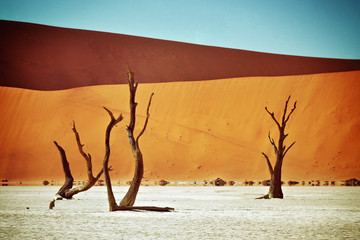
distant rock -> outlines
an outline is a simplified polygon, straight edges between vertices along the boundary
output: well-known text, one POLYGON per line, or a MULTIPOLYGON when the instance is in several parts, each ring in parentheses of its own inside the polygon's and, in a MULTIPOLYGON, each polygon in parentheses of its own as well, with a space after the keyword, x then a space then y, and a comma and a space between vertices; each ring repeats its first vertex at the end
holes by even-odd
POLYGON ((262 185, 265 186, 270 186, 270 180, 264 180, 263 182, 262 180, 262 185))
POLYGON ((360 181, 354 178, 350 179, 349 179, 345 181, 345 186, 360 186, 360 181))
POLYGON ((222 180, 224 179, 218 178, 213 181, 211 181, 211 184, 214 184, 216 186, 222 186, 226 185, 226 181, 222 180))
POLYGON ((164 186, 168 184, 169 184, 169 182, 165 180, 161 179, 163 180, 161 180, 157 183, 161 186, 164 186))
POLYGON ((232 186, 235 185, 235 181, 230 181, 229 180, 228 185, 232 186))
POLYGON ((297 181, 288 181, 288 185, 290 186, 294 186, 300 183, 297 181))
POLYGON ((253 186, 255 182, 253 181, 249 181, 245 180, 244 184, 247 186, 253 186))

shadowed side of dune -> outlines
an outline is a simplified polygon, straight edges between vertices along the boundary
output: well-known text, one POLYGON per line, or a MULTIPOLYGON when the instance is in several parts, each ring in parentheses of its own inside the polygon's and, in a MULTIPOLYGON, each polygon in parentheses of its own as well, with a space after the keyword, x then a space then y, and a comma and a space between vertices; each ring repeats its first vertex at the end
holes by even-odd
MULTIPOLYGON (((255 179, 265 179, 269 177, 265 161, 261 154, 262 150, 272 157, 272 149, 267 137, 269 129, 276 140, 277 128, 264 109, 265 105, 277 115, 282 113, 286 98, 291 94, 293 100, 298 100, 298 106, 288 124, 288 132, 287 144, 296 141, 295 145, 288 153, 284 163, 283 179, 288 180, 318 179, 327 180, 341 180, 354 177, 359 178, 360 167, 359 156, 360 109, 357 104, 360 100, 360 71, 351 72, 279 77, 257 77, 226 79, 210 81, 140 84, 137 95, 138 109, 137 124, 142 125, 145 118, 146 106, 151 92, 155 92, 151 109, 151 115, 148 127, 140 143, 144 155, 145 167, 145 179, 190 180, 213 179, 217 177, 234 180, 255 179)), ((76 122, 78 131, 85 146, 83 150, 93 155, 94 171, 101 168, 104 151, 104 132, 109 120, 102 106, 107 106, 116 114, 123 113, 125 119, 112 131, 111 142, 112 153, 110 162, 115 170, 111 173, 114 180, 118 179, 129 180, 132 175, 133 162, 125 128, 129 121, 128 110, 128 85, 104 85, 57 91, 37 91, 5 87, 0 88, 0 107, 2 114, 0 121, 0 176, 7 179, 38 180, 63 178, 58 151, 51 141, 57 140, 67 152, 70 164, 76 179, 86 178, 85 163, 78 151, 72 131, 72 119, 76 122)))
POLYGON ((57 90, 83 86, 126 83, 126 78, 122 78, 127 62, 133 68, 139 81, 149 83, 205 80, 252 76, 274 76, 293 75, 360 70, 360 60, 327 59, 281 55, 255 52, 198 45, 117 34, 62 28, 20 22, 0 21, 0 85, 13 87, 42 90, 57 90))

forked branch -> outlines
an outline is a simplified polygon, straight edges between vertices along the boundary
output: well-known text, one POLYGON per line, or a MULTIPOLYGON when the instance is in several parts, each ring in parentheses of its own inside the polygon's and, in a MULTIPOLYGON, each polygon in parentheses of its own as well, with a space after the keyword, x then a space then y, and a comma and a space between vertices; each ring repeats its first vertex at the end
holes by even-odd
POLYGON ((112 112, 107 108, 103 106, 103 107, 107 112, 109 115, 111 119, 111 122, 108 124, 112 125, 112 127, 116 125, 118 123, 123 119, 123 118, 121 113, 118 118, 115 119, 115 118, 112 112))
POLYGON ((117 206, 114 195, 112 189, 110 177, 108 164, 110 155, 110 134, 113 127, 123 119, 122 114, 120 114, 118 118, 115 119, 114 115, 113 114, 110 110, 105 107, 104 107, 111 119, 107 127, 105 135, 105 156, 103 162, 103 168, 105 180, 107 188, 108 199, 109 203, 109 210, 112 211, 117 206))
POLYGON ((274 115, 274 112, 270 112, 267 108, 266 106, 265 109, 275 122, 280 130, 281 127, 279 123, 276 119, 274 115))
MULTIPOLYGON (((288 121, 290 117, 296 108, 297 100, 296 102, 295 100, 294 105, 292 109, 284 122, 285 125, 288 121)), ((290 99, 290 95, 289 97, 287 103, 290 99)), ((287 108, 287 104, 286 102, 286 106, 287 108)), ((285 117, 285 112, 284 115, 285 117)))

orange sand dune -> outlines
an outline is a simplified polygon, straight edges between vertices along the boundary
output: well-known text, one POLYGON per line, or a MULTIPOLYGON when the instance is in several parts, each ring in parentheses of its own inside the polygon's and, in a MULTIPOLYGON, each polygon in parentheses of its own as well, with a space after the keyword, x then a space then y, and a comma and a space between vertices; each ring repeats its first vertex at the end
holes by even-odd
MULTIPOLYGON (((145 164, 145 179, 190 180, 212 179, 220 177, 230 180, 260 180, 269 178, 267 167, 261 152, 265 152, 274 160, 267 136, 269 129, 275 139, 278 130, 264 109, 266 105, 278 116, 282 113, 286 97, 291 94, 291 107, 294 99, 298 100, 298 106, 289 122, 287 144, 296 141, 295 145, 288 153, 283 166, 283 180, 321 179, 326 180, 342 180, 353 177, 360 178, 360 109, 357 105, 360 101, 360 71, 349 72, 277 77, 252 77, 190 82, 140 84, 137 95, 138 107, 138 131, 143 123, 146 105, 151 92, 155 92, 148 128, 141 140, 140 144, 143 151, 145 164)), ((104 85, 57 91, 38 91, 4 87, 0 88, 0 107, 1 111, 0 124, 0 177, 12 180, 61 180, 63 176, 59 154, 52 141, 57 140, 66 150, 74 176, 78 179, 86 179, 85 163, 77 149, 71 128, 72 120, 75 121, 86 151, 92 154, 95 172, 101 168, 104 152, 104 134, 109 118, 101 106, 107 106, 116 114, 120 113, 124 114, 124 120, 113 130, 111 140, 112 153, 110 163, 115 170, 111 174, 114 179, 131 180, 133 168, 133 162, 124 127, 129 122, 128 109, 128 85, 104 85)))
POLYGON ((6 86, 42 90, 56 90, 84 86, 110 84, 126 84, 126 78, 122 78, 127 63, 135 70, 138 81, 150 83, 182 81, 192 81, 251 76, 279 76, 360 70, 360 60, 327 59, 291 56, 263 53, 190 44, 116 34, 81 30, 60 28, 34 24, 6 21, 0 21, 0 86, 6 86))

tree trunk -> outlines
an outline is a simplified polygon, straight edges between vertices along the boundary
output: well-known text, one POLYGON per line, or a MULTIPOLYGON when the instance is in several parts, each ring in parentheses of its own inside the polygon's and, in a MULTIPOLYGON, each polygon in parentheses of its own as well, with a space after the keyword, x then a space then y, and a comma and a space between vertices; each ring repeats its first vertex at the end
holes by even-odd
POLYGON ((284 141, 288 134, 285 134, 285 130, 286 124, 292 114, 296 108, 296 100, 294 106, 289 114, 286 116, 287 109, 289 100, 290 100, 290 95, 285 104, 284 112, 283 114, 281 123, 276 119, 273 112, 270 112, 265 106, 265 109, 272 118, 276 124, 278 128, 279 132, 279 140, 277 145, 271 137, 269 131, 268 137, 270 142, 273 147, 276 159, 275 168, 273 168, 270 161, 268 157, 265 153, 262 153, 266 159, 271 177, 269 190, 268 194, 259 198, 283 198, 281 174, 282 174, 282 168, 283 160, 285 156, 288 151, 295 143, 294 141, 288 148, 284 145, 284 141))
POLYGON ((143 158, 141 153, 139 149, 135 148, 133 150, 132 148, 134 159, 135 157, 135 171, 133 179, 132 179, 130 187, 127 193, 122 200, 119 205, 122 206, 133 206, 135 202, 138 191, 143 177, 144 169, 143 162, 143 158))
POLYGON ((283 198, 283 194, 281 186, 282 186, 281 178, 282 177, 278 175, 280 174, 274 174, 276 173, 272 174, 270 182, 270 186, 268 194, 269 199, 270 198, 283 198))
POLYGON ((109 211, 113 211, 118 207, 113 193, 112 188, 109 171, 107 170, 109 169, 108 165, 110 154, 110 134, 113 127, 124 118, 122 117, 121 113, 120 115, 116 120, 114 117, 112 112, 106 108, 104 106, 104 108, 108 113, 111 118, 111 120, 107 127, 105 137, 105 147, 106 151, 103 163, 103 168, 104 174, 107 190, 109 206, 109 211))
POLYGON ((147 109, 147 114, 143 129, 142 129, 135 141, 134 133, 136 117, 136 110, 137 104, 135 101, 135 97, 138 84, 134 79, 134 74, 128 66, 128 74, 127 72, 128 77, 130 96, 129 107, 130 105, 130 122, 127 128, 128 139, 132 152, 135 162, 135 170, 133 179, 132 179, 130 187, 127 193, 118 206, 133 206, 135 202, 136 198, 143 176, 144 171, 143 156, 140 150, 139 145, 139 139, 144 132, 147 126, 148 120, 150 116, 149 111, 150 106, 153 95, 153 92, 150 97, 147 109))

